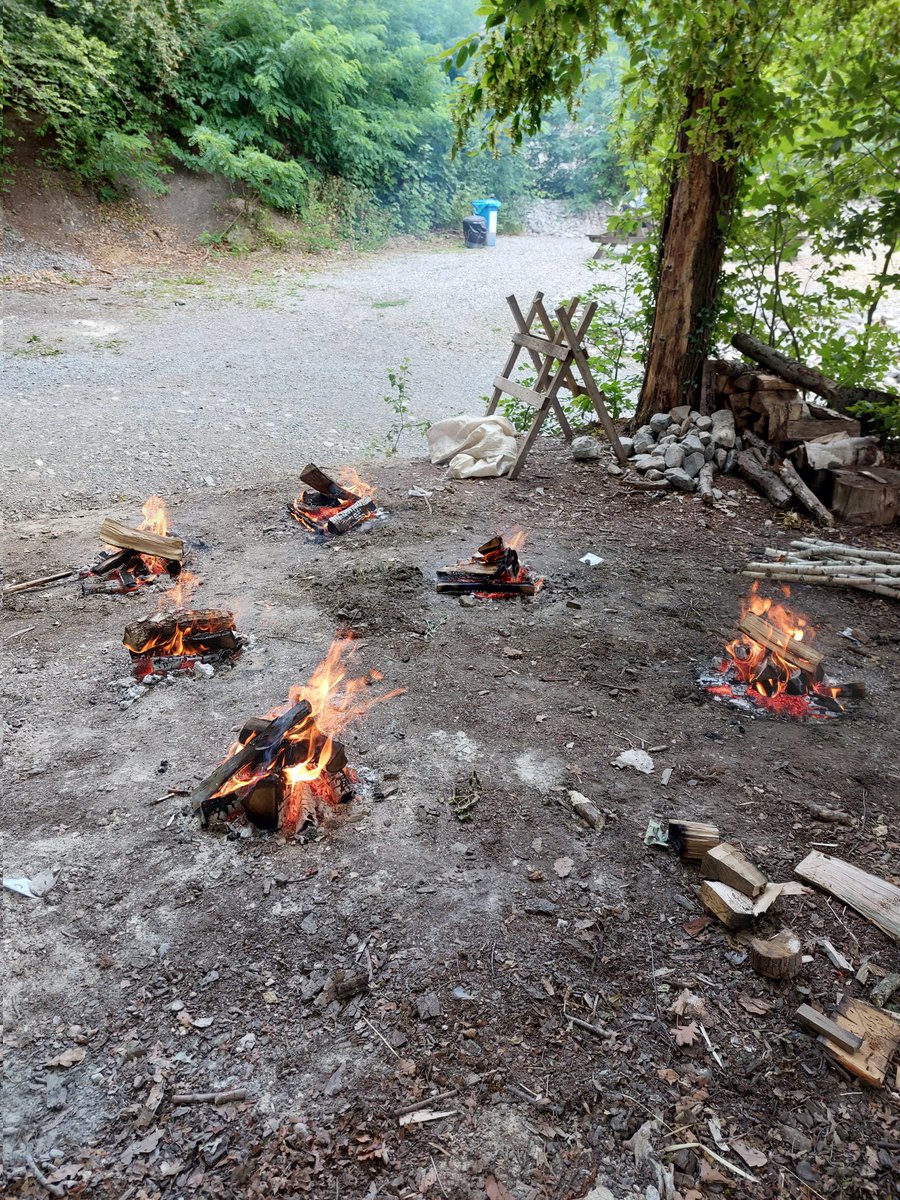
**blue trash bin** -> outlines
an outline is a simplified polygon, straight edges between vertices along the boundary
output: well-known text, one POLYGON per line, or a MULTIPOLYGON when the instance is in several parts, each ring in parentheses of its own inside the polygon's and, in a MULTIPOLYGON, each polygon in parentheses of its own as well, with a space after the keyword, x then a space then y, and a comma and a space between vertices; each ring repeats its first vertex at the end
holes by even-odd
POLYGON ((485 218, 487 225, 486 245, 492 247, 496 245, 498 211, 501 206, 501 202, 493 198, 475 200, 471 201, 473 212, 477 215, 485 218))

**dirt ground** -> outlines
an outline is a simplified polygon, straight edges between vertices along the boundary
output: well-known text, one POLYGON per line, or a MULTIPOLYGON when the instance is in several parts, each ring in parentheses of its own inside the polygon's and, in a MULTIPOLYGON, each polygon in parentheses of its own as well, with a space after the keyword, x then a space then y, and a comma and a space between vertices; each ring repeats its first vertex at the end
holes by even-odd
MULTIPOLYGON (((841 993, 865 999, 884 973, 898 969, 897 946, 866 921, 820 893, 785 898, 760 931, 795 928, 809 958, 798 981, 774 985, 750 970, 745 938, 701 920, 697 870, 642 839, 649 819, 676 816, 715 822, 774 879, 784 879, 814 845, 896 882, 900 870, 897 610, 878 598, 811 587, 796 590, 836 678, 865 678, 869 698, 845 718, 821 723, 755 719, 699 696, 694 680, 734 630, 745 560, 793 538, 740 483, 731 509, 704 510, 696 498, 629 494, 596 463, 574 465, 561 445, 542 441, 521 480, 444 484, 440 470, 418 460, 364 466, 388 516, 332 544, 316 545, 284 512, 293 480, 183 492, 172 497, 173 526, 194 542, 202 605, 231 607, 254 643, 231 670, 155 688, 122 710, 123 625, 153 607, 152 588, 125 598, 81 597, 74 585, 13 598, 3 612, 4 873, 60 872, 54 889, 36 901, 5 892, 4 1119, 6 1195, 128 1200, 259 1197, 577 1198, 896 1197, 900 1148, 897 1079, 873 1092, 833 1065, 793 1018, 801 1001, 829 1010, 841 993), (345 738, 351 763, 388 795, 355 801, 311 844, 201 830, 181 793, 215 766, 244 720, 284 700, 346 624, 357 632, 359 672, 377 667, 403 695, 373 709, 345 738), (493 532, 527 528, 526 561, 548 581, 536 599, 462 605, 433 591, 434 568, 467 556, 493 532), (370 991, 345 1002, 323 1002, 322 987, 338 968, 370 971, 370 991), (459 822, 450 803, 455 783, 476 771, 483 791, 470 823, 459 822), (565 806, 574 787, 607 815, 601 833, 584 826, 565 806), (654 774, 614 769, 610 760, 629 746, 651 751, 654 774), (809 799, 851 812, 854 827, 817 823, 805 806, 809 799), (399 1127, 398 1113, 433 1094, 439 1119, 399 1127), (229 1103, 175 1104, 174 1095, 235 1089, 245 1096, 229 1103), (827 939, 853 964, 850 972, 833 967, 818 939, 827 939), (606 560, 592 570, 577 561, 590 550, 606 560), (431 490, 430 504, 407 495, 411 486, 431 490)), ((7 528, 7 579, 91 560, 101 516, 136 517, 131 501, 21 519, 7 528)), ((896 531, 866 538, 896 549, 896 531)))

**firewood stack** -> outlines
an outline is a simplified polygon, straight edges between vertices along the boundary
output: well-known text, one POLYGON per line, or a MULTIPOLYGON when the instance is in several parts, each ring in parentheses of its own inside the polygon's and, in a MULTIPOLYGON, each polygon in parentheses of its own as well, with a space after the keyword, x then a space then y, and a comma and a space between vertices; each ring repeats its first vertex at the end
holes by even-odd
POLYGON ((160 534, 144 529, 132 528, 108 517, 100 527, 100 540, 112 549, 104 550, 93 564, 80 573, 83 594, 126 594, 145 584, 151 583, 163 573, 176 578, 181 572, 185 555, 184 541, 169 534, 160 534))
POLYGON ((533 596, 543 583, 520 563, 517 549, 512 545, 505 543, 502 537, 496 536, 481 546, 473 559, 437 570, 436 592, 463 595, 479 595, 483 597, 516 595, 533 596))

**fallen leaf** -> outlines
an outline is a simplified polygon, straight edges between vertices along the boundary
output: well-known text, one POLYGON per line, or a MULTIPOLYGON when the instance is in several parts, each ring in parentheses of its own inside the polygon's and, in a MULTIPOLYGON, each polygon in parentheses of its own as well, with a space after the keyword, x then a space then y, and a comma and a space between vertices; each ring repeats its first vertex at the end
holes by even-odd
POLYGON ((706 1008, 702 998, 685 987, 667 1010, 677 1016, 688 1016, 697 1017, 705 1021, 712 1023, 711 1015, 706 1008))
POLYGON ((278 1002, 278 997, 276 992, 272 990, 267 990, 263 992, 262 997, 265 1003, 269 1005, 274 1004, 278 1002))
POLYGON ((488 1175, 485 1179, 485 1193, 488 1200, 515 1200, 515 1198, 509 1190, 492 1175, 488 1175))
POLYGON ((194 1027, 202 1029, 207 1028, 212 1025, 214 1018, 212 1017, 203 1017, 201 1018, 194 1019, 192 1023, 194 1027))
POLYGON ((674 1033, 676 1044, 680 1046, 685 1045, 693 1045, 697 1038, 699 1031, 696 1022, 692 1021, 688 1025, 682 1026, 676 1026, 674 1033))
POLYGON ((699 916, 685 922, 682 927, 685 933, 692 938, 696 937, 704 930, 713 923, 713 919, 708 916, 699 916))
POLYGON ((765 1165, 768 1161, 767 1156, 762 1152, 750 1146, 745 1142, 741 1140, 734 1140, 731 1144, 732 1149, 736 1153, 749 1168, 756 1168, 765 1165))
POLYGON ((700 1181, 704 1183, 718 1183, 730 1186, 734 1186, 734 1180, 712 1165, 703 1158, 700 1165, 700 1181))
POLYGON ((666 1082, 673 1084, 677 1083, 680 1078, 679 1074, 671 1068, 658 1068, 656 1073, 659 1078, 666 1082))
POLYGON ((566 878, 571 872, 574 865, 573 860, 567 857, 560 857, 553 863, 555 873, 561 878, 566 878))
POLYGON ((86 1048, 77 1046, 67 1049, 52 1059, 47 1061, 45 1065, 49 1067, 58 1067, 69 1068, 82 1062, 86 1056, 86 1048))
POLYGON ((746 993, 741 993, 738 997, 738 1002, 743 1009, 750 1014, 759 1015, 764 1015, 770 1011, 772 1007, 772 1003, 761 999, 755 998, 746 993))

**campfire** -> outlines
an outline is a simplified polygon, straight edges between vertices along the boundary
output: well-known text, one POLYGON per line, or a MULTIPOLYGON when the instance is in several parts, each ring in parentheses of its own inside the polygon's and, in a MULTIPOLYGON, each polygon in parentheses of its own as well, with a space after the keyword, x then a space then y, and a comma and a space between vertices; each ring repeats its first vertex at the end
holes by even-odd
POLYGON ((193 794, 192 807, 206 827, 212 814, 220 813, 228 823, 245 820, 258 829, 300 836, 318 827, 328 810, 354 799, 359 782, 336 735, 376 704, 401 694, 402 689, 373 696, 364 694, 384 677, 377 670, 357 678, 347 678, 347 665, 355 644, 348 638, 338 638, 313 673, 308 684, 291 688, 288 703, 245 723, 227 757, 193 794))
MULTIPOLYGON (((756 710, 796 718, 825 719, 842 714, 846 709, 843 700, 865 695, 864 683, 838 685, 826 679, 823 654, 814 648, 815 631, 807 617, 794 611, 782 603, 761 595, 755 583, 748 596, 742 600, 738 636, 726 644, 724 657, 713 674, 702 677, 699 683, 708 694, 749 711, 756 710)), ((784 588, 785 596, 790 597, 789 588, 784 588)))
POLYGON ((305 528, 322 537, 341 535, 378 515, 373 488, 362 481, 353 468, 345 468, 340 473, 340 482, 333 480, 313 464, 307 464, 300 476, 301 481, 307 485, 288 505, 289 512, 305 528))
POLYGON ((166 676, 195 672, 199 665, 204 664, 206 674, 211 674, 215 666, 233 662, 240 654, 246 641, 236 632, 233 615, 229 612, 207 609, 197 610, 187 607, 188 600, 198 582, 195 576, 186 571, 180 575, 177 585, 161 598, 159 609, 152 616, 127 625, 122 642, 130 652, 133 674, 140 683, 151 683, 166 676))
POLYGON ((473 558, 455 565, 438 569, 436 577, 436 589, 438 593, 469 595, 485 599, 491 599, 515 595, 532 596, 542 587, 544 581, 536 576, 520 562, 519 553, 525 539, 524 532, 518 531, 507 540, 497 535, 481 546, 473 558))
POLYGON ((108 518, 101 524, 100 537, 107 545, 95 562, 80 573, 83 594, 128 594, 147 584, 153 584, 161 574, 176 578, 181 572, 184 559, 184 542, 170 533, 168 513, 160 496, 151 496, 143 506, 143 521, 134 529, 108 518))

